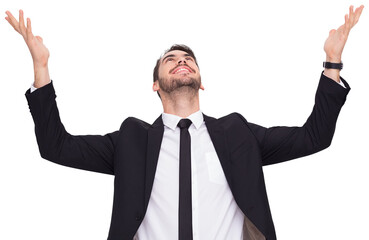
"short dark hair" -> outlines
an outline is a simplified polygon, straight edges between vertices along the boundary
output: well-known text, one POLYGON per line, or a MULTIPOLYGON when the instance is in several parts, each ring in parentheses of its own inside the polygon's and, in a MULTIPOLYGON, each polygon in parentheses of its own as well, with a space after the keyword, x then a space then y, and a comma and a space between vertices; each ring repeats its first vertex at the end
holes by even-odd
MULTIPOLYGON (((158 72, 159 72, 160 62, 161 58, 166 54, 171 51, 178 50, 183 51, 189 54, 194 60, 197 66, 199 67, 195 56, 191 48, 183 44, 175 44, 170 47, 170 48, 166 50, 162 56, 158 59, 154 68, 153 75, 153 82, 154 82, 159 79, 158 72)), ((159 96, 160 98, 160 96, 159 92, 157 92, 159 96)))

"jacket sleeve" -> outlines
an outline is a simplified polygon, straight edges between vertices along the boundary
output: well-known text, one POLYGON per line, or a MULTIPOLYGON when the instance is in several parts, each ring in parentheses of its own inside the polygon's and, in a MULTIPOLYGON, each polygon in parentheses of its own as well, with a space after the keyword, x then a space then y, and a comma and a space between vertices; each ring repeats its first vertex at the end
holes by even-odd
POLYGON ((108 174, 114 174, 113 161, 115 145, 118 135, 118 131, 104 135, 89 135, 73 136, 66 131, 60 119, 56 101, 56 96, 52 82, 32 93, 28 90, 25 95, 35 124, 35 131, 38 145, 41 156, 46 159, 65 166, 108 174))
POLYGON ((312 112, 305 123, 302 127, 274 127, 266 128, 252 123, 248 123, 249 127, 256 137, 260 145, 263 161, 263 165, 273 164, 301 157, 315 153, 324 149, 330 146, 334 133, 337 119, 340 111, 346 100, 346 97, 350 90, 350 87, 344 79, 340 79, 344 84, 346 88, 342 87, 331 79, 322 74, 315 96, 315 104, 312 112))

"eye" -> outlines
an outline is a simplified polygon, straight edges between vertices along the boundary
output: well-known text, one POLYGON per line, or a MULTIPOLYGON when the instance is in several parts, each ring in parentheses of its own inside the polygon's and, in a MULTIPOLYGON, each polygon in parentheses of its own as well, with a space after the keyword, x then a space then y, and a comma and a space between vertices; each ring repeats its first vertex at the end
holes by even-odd
POLYGON ((186 61, 187 60, 193 61, 193 58, 191 57, 186 57, 186 61))
POLYGON ((173 58, 169 57, 170 58, 167 58, 166 62, 171 61, 173 61, 173 58))

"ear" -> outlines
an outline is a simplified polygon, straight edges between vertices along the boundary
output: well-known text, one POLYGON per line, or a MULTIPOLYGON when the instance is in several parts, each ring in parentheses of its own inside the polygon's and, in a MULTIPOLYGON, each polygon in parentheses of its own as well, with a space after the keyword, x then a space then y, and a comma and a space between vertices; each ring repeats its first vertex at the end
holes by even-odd
POLYGON ((160 88, 158 80, 156 80, 153 84, 152 89, 154 90, 152 91, 156 91, 160 90, 160 88))
POLYGON ((202 83, 201 82, 200 89, 203 90, 204 90, 204 87, 202 83))

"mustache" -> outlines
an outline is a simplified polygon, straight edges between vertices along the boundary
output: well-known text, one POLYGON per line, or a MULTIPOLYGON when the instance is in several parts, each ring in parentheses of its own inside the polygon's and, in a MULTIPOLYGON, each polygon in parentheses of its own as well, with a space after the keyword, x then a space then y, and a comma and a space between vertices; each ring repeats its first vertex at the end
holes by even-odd
POLYGON ((196 73, 196 71, 188 65, 186 63, 184 64, 180 64, 175 67, 168 72, 171 73, 177 68, 181 66, 185 66, 189 68, 193 73, 196 73))

